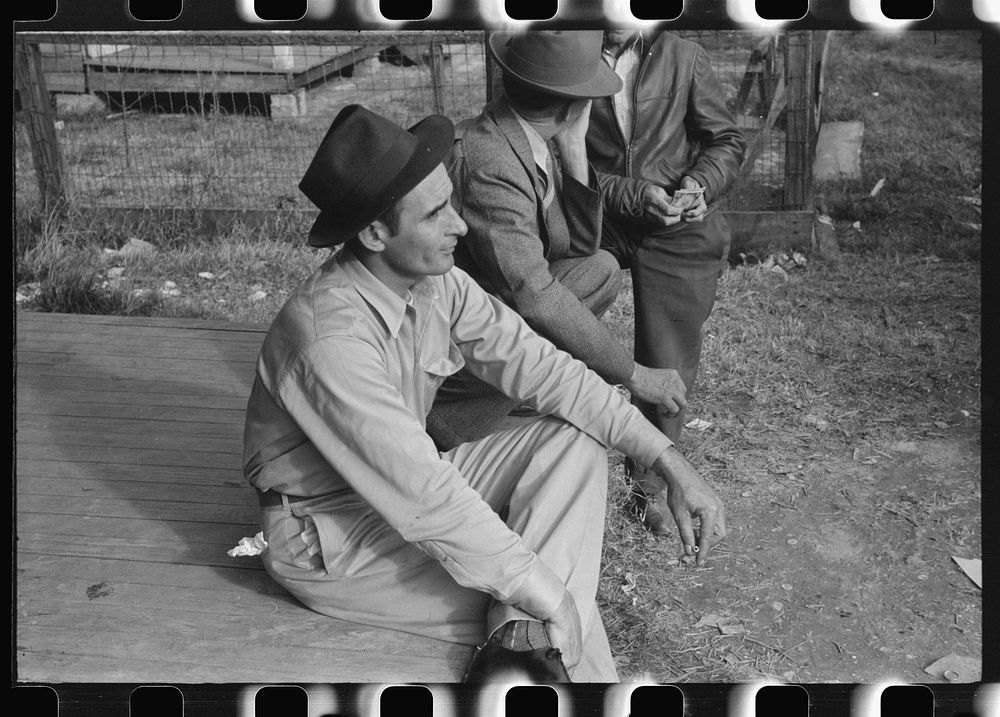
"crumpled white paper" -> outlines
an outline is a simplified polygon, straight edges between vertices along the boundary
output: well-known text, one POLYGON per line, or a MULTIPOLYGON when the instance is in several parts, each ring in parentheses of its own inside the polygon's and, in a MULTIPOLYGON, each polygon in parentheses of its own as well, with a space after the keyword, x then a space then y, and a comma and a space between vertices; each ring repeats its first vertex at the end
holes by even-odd
POLYGON ((253 538, 245 537, 240 540, 237 546, 226 552, 231 557, 242 557, 255 556, 261 554, 268 546, 267 542, 264 540, 262 532, 258 532, 253 538))
POLYGON ((952 559, 973 582, 981 589, 982 587, 982 564, 981 559, 969 559, 952 556, 952 559))
POLYGON ((710 428, 714 425, 713 423, 699 418, 696 418, 684 424, 685 427, 693 430, 704 431, 710 428))

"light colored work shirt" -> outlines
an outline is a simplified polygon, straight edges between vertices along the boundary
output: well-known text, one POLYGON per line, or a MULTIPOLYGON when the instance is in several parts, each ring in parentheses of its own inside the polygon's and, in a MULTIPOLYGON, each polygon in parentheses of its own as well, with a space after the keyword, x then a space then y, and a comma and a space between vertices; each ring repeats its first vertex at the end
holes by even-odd
POLYGON ((639 34, 635 34, 626 44, 617 56, 611 53, 605 48, 602 52, 602 56, 605 61, 622 80, 623 85, 620 91, 611 98, 614 112, 626 144, 630 142, 632 137, 634 110, 633 98, 640 62, 639 34))
POLYGON ((486 293, 459 268, 416 284, 405 301, 375 278, 346 247, 308 278, 279 312, 263 344, 247 409, 244 448, 245 476, 254 487, 299 496, 339 495, 364 500, 407 540, 437 559, 459 584, 486 592, 543 620, 553 615, 564 593, 564 584, 503 522, 451 463, 441 457, 425 430, 425 420, 440 382, 464 365, 479 377, 542 413, 560 416, 607 446, 614 447, 648 465, 672 443, 642 417, 625 398, 584 365, 534 333, 516 313, 486 293))

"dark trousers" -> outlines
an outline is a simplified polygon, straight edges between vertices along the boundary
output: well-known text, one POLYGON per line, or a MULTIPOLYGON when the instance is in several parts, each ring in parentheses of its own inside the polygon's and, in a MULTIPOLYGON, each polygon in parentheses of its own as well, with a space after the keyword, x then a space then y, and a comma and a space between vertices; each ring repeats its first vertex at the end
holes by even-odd
MULTIPOLYGON (((729 227, 720 211, 713 211, 701 222, 679 224, 666 230, 648 232, 620 225, 608 216, 603 226, 602 247, 616 257, 622 267, 629 269, 632 278, 635 313, 635 341, 634 356, 636 363, 653 368, 672 368, 678 371, 690 396, 695 384, 703 343, 702 328, 711 312, 715 299, 718 280, 727 258, 730 242, 729 227)), ((677 442, 685 419, 683 412, 671 418, 664 417, 652 405, 633 399, 636 406, 671 439, 677 442)))
MULTIPOLYGON (((439 389, 431 410, 427 417, 427 431, 441 451, 447 451, 462 443, 480 439, 503 427, 502 421, 519 407, 519 402, 510 398, 463 370, 446 380, 439 389)), ((565 287, 575 294, 598 318, 613 304, 622 286, 621 270, 617 260, 607 252, 599 251, 592 256, 561 259, 550 263, 550 273, 565 287)))

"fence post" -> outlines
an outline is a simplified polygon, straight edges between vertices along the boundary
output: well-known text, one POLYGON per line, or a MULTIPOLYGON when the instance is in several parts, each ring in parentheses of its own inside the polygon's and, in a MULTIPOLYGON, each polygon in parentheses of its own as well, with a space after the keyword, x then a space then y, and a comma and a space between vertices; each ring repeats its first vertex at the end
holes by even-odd
POLYGON ((486 92, 486 99, 488 103, 498 98, 503 95, 502 75, 502 71, 499 65, 494 58, 489 46, 489 40, 490 32, 483 32, 483 45, 485 56, 486 92))
POLYGON ((444 54, 442 45, 437 42, 432 42, 430 48, 430 67, 433 95, 434 113, 441 115, 445 114, 443 87, 444 82, 443 73, 443 66, 444 54))
POLYGON ((63 206, 67 198, 65 182, 66 173, 56 129, 56 120, 42 69, 41 54, 37 43, 18 43, 15 64, 16 81, 30 142, 33 161, 43 206, 47 210, 63 206))
POLYGON ((813 85, 815 95, 813 99, 814 125, 814 137, 818 132, 822 122, 823 100, 825 93, 825 77, 831 43, 834 31, 819 31, 814 37, 814 55, 817 54, 815 47, 819 46, 818 58, 814 58, 813 71, 815 75, 813 85))
POLYGON ((783 205, 788 209, 809 209, 811 201, 811 139, 813 135, 812 65, 812 31, 792 31, 787 33, 785 72, 787 105, 786 116, 786 148, 785 181, 783 205))

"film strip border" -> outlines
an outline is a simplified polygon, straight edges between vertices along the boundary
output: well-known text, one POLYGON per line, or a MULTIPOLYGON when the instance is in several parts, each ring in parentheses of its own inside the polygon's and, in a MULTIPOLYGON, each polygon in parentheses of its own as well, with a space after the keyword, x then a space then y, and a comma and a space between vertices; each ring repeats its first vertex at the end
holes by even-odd
MULTIPOLYGON (((1000 717, 1000 685, 990 683, 963 685, 565 685, 500 685, 481 687, 462 685, 225 685, 65 684, 15 686, 11 696, 19 714, 70 717, 77 715, 287 717, 492 717, 530 715, 613 717, 746 717, 779 715, 790 717, 909 715, 913 717, 1000 717)), ((15 31, 241 30, 488 29, 513 26, 602 27, 611 24, 644 26, 661 25, 669 29, 850 29, 918 30, 1000 28, 1000 0, 35 0, 16 4, 13 15, 15 31)))
POLYGON ((94 685, 22 686, 14 691, 19 714, 37 716, 100 715, 104 717, 456 717, 662 717, 832 717, 842 715, 857 717, 996 717, 1000 712, 1000 685, 951 685, 937 686, 894 684, 861 686, 772 684, 723 685, 490 685, 483 687, 464 685, 371 685, 362 685, 94 685))
POLYGON ((1000 2, 992 0, 221 0, 37 0, 15 4, 14 18, 18 30, 144 30, 331 29, 490 29, 527 23, 584 28, 592 26, 665 24, 677 29, 945 29, 968 29, 1000 25, 1000 2))

